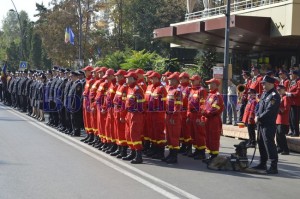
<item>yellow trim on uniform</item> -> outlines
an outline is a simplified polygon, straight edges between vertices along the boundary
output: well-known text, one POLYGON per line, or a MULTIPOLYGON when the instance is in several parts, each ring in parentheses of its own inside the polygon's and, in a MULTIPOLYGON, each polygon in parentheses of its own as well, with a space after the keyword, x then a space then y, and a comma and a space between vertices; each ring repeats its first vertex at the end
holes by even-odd
POLYGON ((114 93, 116 92, 112 89, 108 90, 111 92, 109 93, 114 93))
POLYGON ((140 145, 138 144, 142 145, 142 141, 135 141, 137 142, 132 142, 132 145, 140 145))
POLYGON ((175 101, 175 105, 182 105, 184 103, 181 101, 175 101))
POLYGON ((131 94, 129 94, 128 93, 127 98, 135 98, 135 95, 131 94))
POLYGON ((118 91, 115 93, 118 95, 122 95, 122 92, 118 91))
POLYGON ((219 110, 220 108, 221 107, 216 104, 212 104, 212 108, 213 107, 219 110))
POLYGON ((157 144, 166 143, 168 141, 164 140, 160 140, 156 141, 157 144))
POLYGON ((184 142, 188 142, 192 140, 191 136, 190 138, 186 139, 182 138, 182 139, 184 142))
POLYGON ((166 98, 161 98, 161 101, 166 101, 168 99, 166 98))
POLYGON ((137 103, 140 103, 145 102, 145 99, 139 99, 138 98, 137 103))
POLYGON ((201 146, 193 145, 194 148, 199 150, 203 150, 206 149, 206 146, 201 146))
POLYGON ((200 102, 202 102, 202 103, 206 101, 203 99, 201 99, 200 102))
POLYGON ((174 99, 174 95, 169 95, 168 94, 167 99, 174 99))
POLYGON ((152 92, 150 91, 146 91, 146 94, 152 94, 152 92))
POLYGON ((193 94, 193 97, 198 97, 198 94, 193 94))

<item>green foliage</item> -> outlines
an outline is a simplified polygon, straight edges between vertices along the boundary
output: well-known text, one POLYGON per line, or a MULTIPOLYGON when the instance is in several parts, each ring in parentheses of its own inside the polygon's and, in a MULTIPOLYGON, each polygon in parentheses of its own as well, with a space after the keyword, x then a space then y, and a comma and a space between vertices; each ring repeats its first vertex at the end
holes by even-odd
POLYGON ((127 70, 133 68, 135 69, 140 68, 146 70, 151 70, 153 65, 154 61, 158 55, 155 53, 145 52, 145 50, 141 50, 143 51, 132 51, 132 55, 124 60, 126 62, 121 64, 121 68, 127 70))
POLYGON ((94 65, 99 66, 105 66, 109 68, 112 68, 116 70, 120 69, 121 64, 124 63, 128 56, 130 56, 131 51, 123 51, 125 52, 119 51, 117 51, 113 53, 109 55, 108 55, 102 59, 95 63, 97 64, 94 65))

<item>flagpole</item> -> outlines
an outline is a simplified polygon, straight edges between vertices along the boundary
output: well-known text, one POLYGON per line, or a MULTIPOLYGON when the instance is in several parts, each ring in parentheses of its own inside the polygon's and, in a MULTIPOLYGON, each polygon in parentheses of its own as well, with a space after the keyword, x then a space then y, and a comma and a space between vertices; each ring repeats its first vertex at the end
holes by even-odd
POLYGON ((79 25, 79 32, 78 43, 79 47, 78 56, 80 66, 83 67, 81 66, 82 54, 82 18, 81 5, 81 1, 79 0, 77 0, 78 4, 78 9, 79 25))

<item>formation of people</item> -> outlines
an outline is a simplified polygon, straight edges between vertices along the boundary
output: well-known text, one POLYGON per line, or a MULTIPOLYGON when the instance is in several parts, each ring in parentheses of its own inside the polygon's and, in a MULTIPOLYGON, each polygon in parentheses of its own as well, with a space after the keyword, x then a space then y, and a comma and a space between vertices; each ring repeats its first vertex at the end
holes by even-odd
POLYGON ((6 79, 6 89, 4 89, 4 104, 9 105, 41 121, 45 120, 44 114, 49 113, 48 125, 56 128, 60 131, 73 136, 80 136, 83 128, 86 133, 86 137, 80 140, 120 159, 131 161, 135 165, 143 162, 143 156, 164 161, 168 163, 177 163, 178 153, 206 162, 210 161, 219 154, 220 138, 222 129, 221 116, 224 106, 222 95, 217 91, 221 81, 214 79, 207 81, 208 90, 201 85, 201 77, 197 75, 190 76, 187 72, 167 72, 162 75, 154 71, 144 71, 140 69, 120 70, 116 71, 105 67, 96 67, 88 66, 78 71, 72 71, 68 69, 57 67, 47 71, 35 71, 31 70, 23 72, 8 73, 6 79), (169 154, 165 156, 165 147, 169 148, 169 154))
MULTIPOLYGON (((208 89, 201 85, 202 80, 199 75, 190 76, 187 72, 168 72, 161 74, 154 71, 144 71, 140 69, 121 70, 115 71, 109 68, 88 66, 77 71, 56 67, 47 71, 33 71, 9 73, 3 82, 3 92, 4 104, 9 105, 41 121, 45 121, 44 114, 49 113, 48 125, 56 128, 60 131, 73 136, 80 136, 83 128, 87 134, 81 141, 93 146, 104 152, 120 159, 129 161, 133 164, 139 164, 143 162, 143 156, 155 159, 159 159, 169 164, 178 163, 178 153, 208 163, 219 154, 222 125, 221 115, 224 108, 223 96, 219 92, 220 81, 214 78, 206 82, 208 89), (169 154, 165 156, 165 147, 169 148, 169 154)), ((300 86, 298 70, 293 70, 288 74, 284 71, 280 71, 278 81, 270 71, 264 77, 259 74, 259 69, 253 66, 252 73, 243 70, 242 75, 245 81, 244 90, 240 95, 241 105, 238 118, 247 126, 249 134, 248 147, 254 147, 257 141, 262 159, 256 169, 266 169, 266 160, 271 159, 271 166, 267 172, 271 173, 277 173, 278 152, 285 155, 290 153, 285 138, 290 126, 292 136, 299 136, 300 86), (260 132, 256 137, 255 130, 256 129, 260 132)), ((234 104, 232 83, 229 82, 228 104, 234 104)), ((237 110, 232 110, 235 118, 237 110)))

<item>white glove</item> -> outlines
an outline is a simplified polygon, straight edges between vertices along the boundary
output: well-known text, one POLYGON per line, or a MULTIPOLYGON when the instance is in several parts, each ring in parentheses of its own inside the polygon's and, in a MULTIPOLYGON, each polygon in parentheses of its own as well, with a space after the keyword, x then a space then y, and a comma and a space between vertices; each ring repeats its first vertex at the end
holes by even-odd
POLYGON ((292 95, 290 92, 286 92, 286 96, 289 97, 293 96, 292 95))

